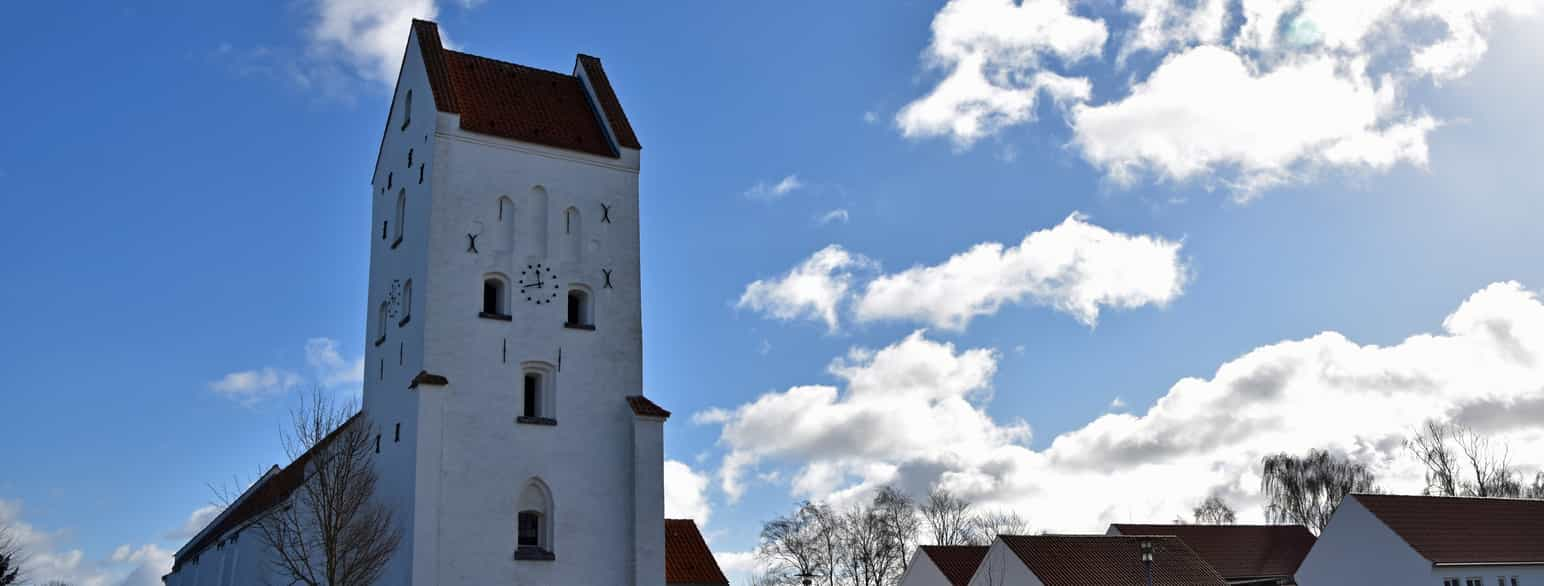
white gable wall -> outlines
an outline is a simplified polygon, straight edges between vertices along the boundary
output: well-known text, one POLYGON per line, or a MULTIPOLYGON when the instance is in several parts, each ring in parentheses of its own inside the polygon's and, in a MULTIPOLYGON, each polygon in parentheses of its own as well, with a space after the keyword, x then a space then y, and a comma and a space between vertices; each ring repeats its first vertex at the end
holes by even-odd
POLYGON ((1043 586, 1042 582, 1029 569, 1018 556, 999 539, 991 545, 985 557, 970 581, 968 586, 1043 586))
POLYGON ((931 559, 919 548, 914 555, 899 583, 900 586, 952 586, 948 579, 931 559))

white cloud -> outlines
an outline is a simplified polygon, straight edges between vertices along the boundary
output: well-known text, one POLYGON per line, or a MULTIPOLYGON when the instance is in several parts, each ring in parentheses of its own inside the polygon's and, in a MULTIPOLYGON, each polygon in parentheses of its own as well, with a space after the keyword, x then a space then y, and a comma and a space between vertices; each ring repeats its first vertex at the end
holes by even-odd
POLYGON ((838 208, 829 211, 816 217, 816 225, 825 225, 834 222, 839 222, 844 224, 849 223, 850 215, 847 209, 838 208))
POLYGON ((310 377, 288 368, 269 366, 257 369, 232 372, 209 384, 211 390, 248 406, 282 395, 302 385, 310 384, 328 389, 349 386, 357 387, 363 382, 364 367, 362 355, 352 361, 345 359, 339 351, 337 341, 330 338, 320 337, 307 340, 304 349, 305 360, 311 371, 310 377))
POLYGON ((945 329, 963 330, 974 317, 996 313, 1003 305, 1027 300, 1063 311, 1090 325, 1095 324, 1102 307, 1133 308, 1148 305, 1164 306, 1180 295, 1186 282, 1187 268, 1179 255, 1180 243, 1149 235, 1130 235, 1111 231, 1087 222, 1084 216, 1074 213, 1055 227, 1030 233, 1018 246, 1006 247, 999 243, 983 243, 938 265, 922 266, 879 277, 868 283, 854 305, 858 320, 915 320, 945 329))
POLYGON ((830 368, 847 387, 796 386, 702 420, 722 420, 721 442, 726 448, 719 480, 731 497, 743 494, 742 475, 747 468, 793 471, 792 495, 841 500, 888 482, 919 492, 936 483, 987 505, 1015 507, 1032 517, 1037 527, 1060 531, 1096 531, 1112 521, 1165 521, 1189 509, 1208 494, 1220 492, 1248 522, 1261 520, 1258 463, 1265 454, 1323 448, 1339 451, 1372 466, 1386 490, 1417 493, 1423 483, 1420 469, 1400 445, 1407 432, 1426 418, 1458 421, 1510 443, 1514 462, 1529 475, 1544 464, 1544 321, 1544 302, 1516 283, 1497 283, 1475 293, 1443 320, 1441 332, 1415 335, 1391 346, 1360 345, 1333 331, 1255 348, 1221 365, 1210 378, 1184 378, 1142 413, 1106 413, 1035 451, 1024 446, 1029 430, 1022 422, 998 423, 983 408, 999 355, 988 349, 959 350, 916 333, 881 351, 856 350, 830 368))
POLYGON ((189 540, 216 518, 224 509, 217 505, 206 505, 193 511, 181 527, 166 534, 164 538, 168 540, 182 542, 189 540))
POLYGON ((1113 232, 1088 222, 1085 216, 1075 212, 1055 227, 1030 233, 1015 247, 993 242, 979 244, 937 265, 917 266, 897 273, 876 275, 859 289, 854 281, 878 268, 878 263, 834 245, 821 249, 779 278, 751 282, 741 296, 737 307, 753 309, 782 320, 806 319, 823 321, 831 332, 839 330, 841 308, 850 302, 855 320, 862 322, 893 320, 909 321, 962 332, 973 318, 996 313, 1003 305, 1029 302, 1049 306, 1092 326, 1103 309, 1166 305, 1182 294, 1190 271, 1179 254, 1182 244, 1156 236, 1113 232))
POLYGON ((752 309, 782 320, 811 319, 823 321, 831 331, 837 330, 839 323, 837 309, 840 302, 847 297, 856 271, 874 268, 875 264, 865 257, 848 252, 838 245, 830 245, 814 254, 803 262, 778 278, 754 281, 748 285, 737 303, 737 307, 752 309))
POLYGON ((316 19, 309 29, 310 52, 346 63, 358 75, 364 79, 389 84, 395 81, 407 41, 412 18, 432 20, 439 14, 435 0, 318 0, 315 5, 316 19))
POLYGON ((686 518, 695 520, 700 527, 707 524, 711 515, 711 506, 707 498, 706 491, 710 481, 707 475, 696 472, 687 464, 674 460, 666 460, 663 467, 666 518, 686 518))
POLYGON ((1126 409, 1127 405, 1121 397, 1117 396, 1110 402, 1109 407, 1112 410, 1121 410, 1126 409))
POLYGON ((301 384, 304 379, 299 374, 289 371, 267 367, 262 369, 233 372, 226 374, 219 380, 211 382, 209 386, 215 392, 249 406, 268 398, 280 395, 301 384))
POLYGON ((752 575, 764 574, 771 569, 755 551, 734 552, 730 551, 715 551, 714 556, 722 571, 729 579, 731 584, 750 584, 752 575))
POLYGON ((1442 124, 1418 104, 1406 103, 1412 85, 1423 83, 1440 84, 1465 77, 1486 54, 1489 29, 1498 18, 1535 14, 1540 0, 1242 0, 1125 0, 1117 4, 1126 17, 1112 20, 1075 14, 1060 0, 1028 2, 1016 9, 1008 0, 952 0, 936 14, 924 66, 948 70, 931 90, 902 109, 898 122, 905 137, 950 136, 958 146, 967 146, 1008 126, 1032 121, 1035 94, 1054 80, 1073 131, 1072 146, 1119 185, 1130 186, 1145 177, 1226 186, 1243 198, 1273 186, 1310 179, 1325 169, 1380 173, 1400 164, 1426 166, 1429 134, 1442 124), (1100 56, 1107 25, 1115 25, 1116 63, 1139 51, 1162 57, 1157 67, 1119 81, 1109 100, 1092 102, 1086 80, 1074 72, 1082 59, 1100 56), (1041 26, 1029 26, 1012 18, 1014 11, 1035 11, 1041 26), (1236 18, 1242 24, 1230 33, 1227 23, 1236 18), (1070 23, 1051 32, 1049 23, 1070 23))
POLYGON ((1091 89, 1086 78, 1064 76, 1040 69, 1049 57, 1068 63, 1099 56, 1108 34, 1103 22, 1075 15, 1067 0, 951 0, 935 16, 932 23, 933 38, 924 55, 928 66, 949 72, 929 93, 904 107, 896 116, 897 125, 907 137, 949 136, 962 148, 1007 126, 1032 120, 1037 96, 1043 89, 1059 101, 1087 100, 1091 89))
POLYGON ((33 583, 42 584, 57 580, 76 586, 152 586, 160 584, 160 577, 171 570, 172 553, 154 544, 145 544, 136 548, 128 545, 119 546, 107 560, 89 560, 81 549, 63 547, 68 531, 42 532, 21 518, 22 506, 20 502, 0 499, 0 526, 9 528, 12 537, 23 552, 25 574, 33 583))
POLYGON ((759 182, 744 192, 744 196, 751 199, 763 201, 775 201, 805 186, 796 175, 789 175, 774 183, 759 182))
POLYGON ((357 385, 363 382, 364 370, 363 355, 351 362, 344 359, 338 350, 336 340, 324 337, 309 339, 304 347, 308 365, 313 369, 322 385, 329 388, 345 385, 357 385))

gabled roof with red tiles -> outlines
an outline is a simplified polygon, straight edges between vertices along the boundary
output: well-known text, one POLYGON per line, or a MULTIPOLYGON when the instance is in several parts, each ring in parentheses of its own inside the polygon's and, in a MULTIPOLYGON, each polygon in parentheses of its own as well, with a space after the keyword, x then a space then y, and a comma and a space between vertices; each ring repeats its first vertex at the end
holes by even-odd
POLYGON ((418 40, 437 111, 459 114, 461 128, 471 132, 608 157, 618 157, 616 146, 637 149, 641 148, 599 60, 586 55, 578 55, 573 75, 524 66, 446 49, 442 45, 436 23, 414 19, 412 29, 418 40), (582 71, 590 83, 588 87, 578 73, 582 71))
POLYGON ((1315 542, 1314 535, 1301 525, 1169 525, 1115 524, 1111 526, 1122 535, 1168 535, 1177 536, 1224 577, 1230 579, 1278 577, 1292 577, 1315 542))
POLYGON ((276 505, 285 501, 305 480, 305 470, 314 454, 328 445, 346 428, 360 419, 360 413, 355 413, 310 449, 280 470, 276 465, 252 486, 213 521, 178 551, 174 559, 174 572, 190 559, 196 557, 231 531, 245 526, 276 505))
POLYGON ((919 548, 944 575, 949 581, 952 586, 967 586, 989 549, 989 546, 938 546, 928 545, 919 548))
POLYGON ((627 396, 628 403, 635 415, 649 417, 668 418, 671 416, 671 412, 663 408, 641 395, 627 396))
POLYGON ((693 520, 689 519, 665 519, 665 548, 666 584, 721 585, 729 584, 693 520))
POLYGON ((1544 563, 1544 500, 1472 497, 1443 497, 1357 494, 1350 497, 1355 499, 1408 544, 1420 555, 1435 564, 1528 563, 1544 563))
POLYGON ((1226 584, 1221 575, 1177 537, 1163 536, 1054 535, 1024 536, 1003 535, 998 538, 1018 556, 1045 586, 1083 586, 1096 584, 1103 586, 1144 585, 1145 569, 1141 557, 1141 543, 1148 540, 1153 544, 1152 581, 1153 586, 1222 586, 1226 584))

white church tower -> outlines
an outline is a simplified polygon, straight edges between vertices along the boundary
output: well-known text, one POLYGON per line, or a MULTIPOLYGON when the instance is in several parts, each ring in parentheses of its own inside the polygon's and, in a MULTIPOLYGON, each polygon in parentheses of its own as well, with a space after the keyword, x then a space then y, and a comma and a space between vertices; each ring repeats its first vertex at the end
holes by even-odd
POLYGON ((570 74, 541 70, 445 49, 434 22, 414 21, 373 178, 364 410, 380 433, 378 496, 396 508, 404 539, 383 583, 434 585, 661 585, 665 579, 661 425, 670 414, 642 397, 639 208, 640 146, 598 59, 580 54, 570 74))
MULTIPOLYGON (((601 586, 728 585, 693 521, 664 519, 662 426, 671 414, 642 396, 639 204, 640 145, 597 58, 579 55, 570 74, 526 67, 444 49, 435 23, 414 20, 372 180, 369 291, 363 414, 375 431, 376 499, 392 509, 402 540, 379 584, 439 586, 601 586)), ((274 553, 253 523, 269 511, 286 510, 312 470, 312 450, 284 467, 274 466, 176 552, 166 586, 242 586, 274 583, 274 553)))

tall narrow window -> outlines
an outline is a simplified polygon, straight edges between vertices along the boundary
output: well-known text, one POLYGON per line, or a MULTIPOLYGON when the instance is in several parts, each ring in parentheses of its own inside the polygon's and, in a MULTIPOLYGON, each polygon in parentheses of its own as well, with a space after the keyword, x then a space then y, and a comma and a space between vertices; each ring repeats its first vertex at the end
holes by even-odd
POLYGON ((405 95, 404 104, 404 112, 401 130, 404 131, 409 127, 411 121, 412 103, 413 93, 412 89, 408 89, 405 95))
POLYGON ((523 387, 523 416, 528 417, 538 417, 542 416, 540 410, 541 402, 540 398, 542 386, 542 376, 538 373, 526 373, 524 376, 523 387))
POLYGON ((396 224, 395 233, 395 237, 393 243, 393 247, 400 243, 403 237, 404 229, 404 223, 406 211, 406 192, 404 187, 399 192, 396 204, 395 213, 395 220, 396 224))
POLYGON ((401 302, 403 316, 398 323, 399 327, 404 326, 411 321, 413 294, 413 284, 411 278, 404 283, 401 302))
POLYGON ((389 312, 389 304, 384 301, 380 305, 377 318, 378 324, 377 326, 378 336, 374 344, 378 346, 385 342, 386 337, 389 312))
POLYGON ((540 529, 540 512, 528 510, 519 512, 518 519, 518 540, 517 545, 522 549, 540 549, 539 535, 540 529))

